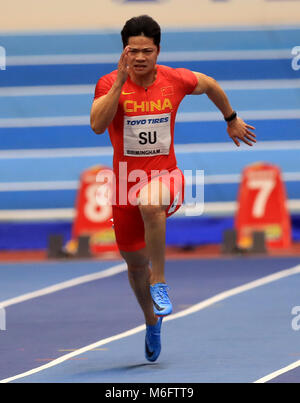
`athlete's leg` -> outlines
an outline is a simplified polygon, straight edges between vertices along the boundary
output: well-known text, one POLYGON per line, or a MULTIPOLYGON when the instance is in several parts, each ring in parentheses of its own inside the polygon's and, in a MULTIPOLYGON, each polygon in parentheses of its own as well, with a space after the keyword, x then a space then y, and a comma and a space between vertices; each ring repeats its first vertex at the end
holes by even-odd
POLYGON ((134 292, 145 317, 146 324, 153 325, 156 323, 157 319, 153 310, 153 305, 150 292, 150 284, 149 280, 150 276, 149 259, 146 251, 144 237, 144 224, 139 210, 137 206, 131 206, 123 207, 113 206, 113 211, 114 227, 117 243, 121 254, 128 266, 128 276, 130 284, 134 292))
POLYGON ((151 275, 150 282, 151 284, 160 283, 165 283, 165 276, 164 272, 165 262, 165 247, 166 225, 166 210, 170 202, 170 190, 162 181, 154 180, 142 188, 139 195, 139 208, 143 219, 145 231, 145 239, 147 250, 151 264, 151 275))
POLYGON ((156 206, 144 206, 140 209, 144 221, 145 231, 145 241, 147 246, 147 250, 151 261, 151 269, 152 267, 150 282, 151 284, 158 283, 165 283, 165 275, 164 271, 165 261, 165 245, 166 223, 166 216, 165 211, 163 208, 156 206))
POLYGON ((129 281, 144 314, 146 324, 145 345, 145 358, 150 361, 155 361, 158 357, 161 351, 161 335, 160 337, 162 318, 157 317, 154 313, 153 306, 153 301, 150 292, 150 284, 149 280, 150 276, 149 260, 148 260, 145 248, 135 251, 120 251, 127 264, 129 281))
POLYGON ((125 260, 127 264, 128 268, 128 276, 130 284, 134 292, 138 302, 144 314, 145 320, 147 325, 155 325, 157 322, 157 317, 154 313, 153 307, 153 303, 150 292, 150 275, 149 260, 147 256, 146 249, 144 248, 137 251, 120 251, 121 255, 125 260))

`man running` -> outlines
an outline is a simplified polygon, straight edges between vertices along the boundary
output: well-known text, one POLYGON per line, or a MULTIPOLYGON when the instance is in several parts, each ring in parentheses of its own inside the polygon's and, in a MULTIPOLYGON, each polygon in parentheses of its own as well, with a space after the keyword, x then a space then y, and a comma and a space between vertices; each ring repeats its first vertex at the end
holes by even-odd
POLYGON ((113 170, 117 181, 115 202, 113 206, 113 218, 116 240, 121 254, 127 264, 129 281, 143 312, 146 324, 145 355, 149 361, 155 361, 159 356, 161 349, 160 333, 162 318, 172 312, 164 271, 165 261, 165 238, 166 218, 175 212, 182 203, 184 195, 183 173, 178 169, 174 149, 174 128, 177 109, 186 94, 206 94, 221 112, 227 124, 227 132, 238 147, 242 141, 251 147, 255 141, 254 128, 239 118, 231 106, 225 93, 214 79, 201 73, 182 68, 175 69, 165 66, 156 64, 160 49, 161 30, 157 22, 145 15, 128 20, 121 31, 123 50, 118 65, 118 69, 100 78, 96 86, 94 100, 91 110, 91 127, 95 133, 101 134, 108 130, 114 151, 113 170))

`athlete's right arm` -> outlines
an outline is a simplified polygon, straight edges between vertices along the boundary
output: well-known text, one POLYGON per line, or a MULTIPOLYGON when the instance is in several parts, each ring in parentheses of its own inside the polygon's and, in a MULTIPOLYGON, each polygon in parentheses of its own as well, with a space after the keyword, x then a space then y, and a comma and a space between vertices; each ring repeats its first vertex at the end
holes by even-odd
POLYGON ((118 106, 119 98, 121 94, 122 88, 128 76, 127 55, 129 47, 126 47, 122 53, 118 65, 118 72, 117 77, 111 88, 108 93, 100 97, 94 101, 91 108, 90 119, 91 128, 96 134, 100 134, 104 133, 107 128, 112 121, 117 111, 118 106))

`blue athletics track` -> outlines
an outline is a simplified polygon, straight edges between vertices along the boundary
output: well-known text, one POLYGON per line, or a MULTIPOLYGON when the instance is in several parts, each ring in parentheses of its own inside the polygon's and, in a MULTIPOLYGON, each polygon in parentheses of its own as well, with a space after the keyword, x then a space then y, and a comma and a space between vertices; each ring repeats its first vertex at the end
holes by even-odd
POLYGON ((166 273, 174 308, 173 314, 164 319, 162 329, 162 352, 156 363, 149 363, 144 357, 144 340, 145 332, 143 318, 129 285, 124 264, 119 261, 94 261, 60 262, 54 261, 17 264, 0 264, 0 286, 2 315, 5 311, 6 327, 0 333, 1 358, 0 373, 0 382, 55 383, 208 383, 299 382, 300 372, 299 330, 300 326, 299 288, 300 284, 300 258, 290 257, 230 257, 210 259, 167 260, 166 273))

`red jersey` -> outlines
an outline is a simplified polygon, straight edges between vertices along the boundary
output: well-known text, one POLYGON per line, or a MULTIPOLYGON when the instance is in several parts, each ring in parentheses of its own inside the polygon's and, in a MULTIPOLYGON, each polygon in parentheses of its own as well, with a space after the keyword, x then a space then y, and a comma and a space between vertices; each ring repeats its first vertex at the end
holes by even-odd
MULTIPOLYGON (((146 89, 134 83, 129 76, 123 86, 116 115, 108 128, 111 142, 114 150, 113 169, 117 176, 119 172, 119 162, 126 162, 128 175, 132 170, 140 169, 150 175, 151 170, 174 170, 177 164, 174 149, 174 129, 177 110, 184 96, 192 93, 197 84, 197 78, 191 71, 183 68, 174 69, 163 65, 157 65, 157 72, 156 81, 146 89)), ((99 79, 96 86, 94 99, 107 94, 117 77, 117 69, 99 79)))

